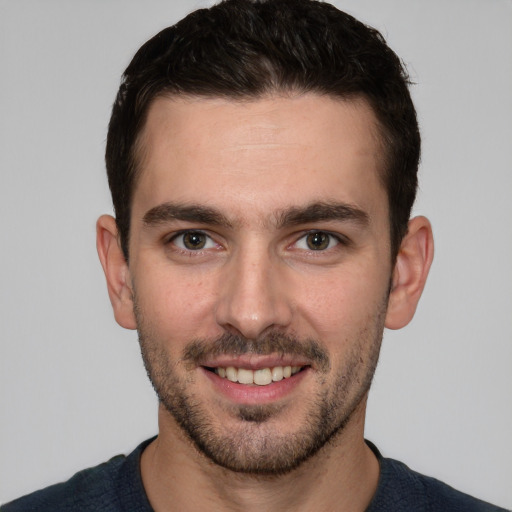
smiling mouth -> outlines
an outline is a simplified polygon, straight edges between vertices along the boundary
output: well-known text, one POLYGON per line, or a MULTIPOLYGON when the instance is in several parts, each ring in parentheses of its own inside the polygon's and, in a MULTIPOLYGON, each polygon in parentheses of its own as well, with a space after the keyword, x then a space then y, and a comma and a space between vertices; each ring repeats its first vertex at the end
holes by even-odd
POLYGON ((265 386, 289 378, 306 369, 309 366, 277 366, 270 368, 263 368, 255 370, 244 368, 238 368, 231 366, 225 367, 205 368, 213 372, 220 377, 228 380, 232 382, 248 385, 252 385, 265 386))

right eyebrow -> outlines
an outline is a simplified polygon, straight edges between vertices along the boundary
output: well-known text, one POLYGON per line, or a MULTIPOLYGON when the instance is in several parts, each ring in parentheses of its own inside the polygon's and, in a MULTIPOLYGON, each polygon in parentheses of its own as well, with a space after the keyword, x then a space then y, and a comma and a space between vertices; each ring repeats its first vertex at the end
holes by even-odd
POLYGON ((202 205, 182 204, 167 202, 156 206, 147 211, 143 217, 143 225, 150 227, 176 220, 228 227, 231 228, 232 224, 224 215, 214 208, 202 205))

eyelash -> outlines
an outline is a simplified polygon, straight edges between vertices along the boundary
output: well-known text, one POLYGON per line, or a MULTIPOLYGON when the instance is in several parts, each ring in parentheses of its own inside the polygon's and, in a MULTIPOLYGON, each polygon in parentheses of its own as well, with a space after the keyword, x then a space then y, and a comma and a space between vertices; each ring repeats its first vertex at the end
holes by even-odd
MULTIPOLYGON (((190 255, 200 255, 205 251, 221 247, 221 245, 215 242, 210 234, 204 231, 196 229, 187 229, 175 233, 166 240, 165 245, 174 245, 174 250, 183 254, 190 255), (206 244, 210 243, 214 245, 214 247, 201 248, 196 250, 178 246, 176 240, 187 235, 192 235, 195 234, 206 237, 206 244)), ((317 255, 331 251, 340 246, 348 247, 351 241, 342 235, 323 230, 316 229, 304 232, 291 244, 287 247, 297 246, 302 240, 305 244, 308 236, 317 234, 329 237, 328 246, 324 249, 317 249, 305 248, 301 250, 310 254, 317 255), (336 243, 332 248, 331 245, 334 240, 336 243)), ((185 245, 183 240, 181 245, 185 245)))
POLYGON ((304 241, 304 243, 307 243, 307 238, 312 235, 324 235, 329 238, 327 248, 321 249, 303 248, 309 253, 318 254, 325 253, 329 251, 333 250, 338 246, 348 246, 349 242, 347 238, 339 234, 335 234, 328 231, 315 229, 316 230, 310 230, 302 234, 292 245, 297 246, 300 241, 304 241), (332 247, 331 246, 333 241, 337 243, 332 247))
MULTIPOLYGON (((213 239, 209 234, 201 230, 189 229, 187 230, 183 230, 173 234, 166 242, 166 245, 174 245, 175 249, 180 252, 188 255, 195 254, 201 254, 203 251, 212 249, 213 247, 202 248, 195 250, 184 247, 180 247, 176 244, 176 240, 187 235, 191 235, 195 234, 200 235, 206 237, 206 244, 211 243, 218 247, 220 244, 215 243, 213 239)), ((182 242, 183 246, 185 244, 182 242)))

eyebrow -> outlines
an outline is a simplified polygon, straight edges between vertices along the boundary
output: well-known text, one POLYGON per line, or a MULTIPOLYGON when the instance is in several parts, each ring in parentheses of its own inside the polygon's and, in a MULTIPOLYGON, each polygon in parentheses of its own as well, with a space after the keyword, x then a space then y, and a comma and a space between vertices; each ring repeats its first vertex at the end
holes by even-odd
POLYGON ((369 215, 364 211, 350 204, 335 202, 316 202, 303 207, 292 207, 277 214, 277 225, 279 228, 323 221, 349 221, 364 226, 369 225, 369 215))
POLYGON ((221 213, 217 210, 213 208, 201 205, 186 205, 167 202, 150 209, 144 214, 143 221, 144 225, 150 227, 176 220, 228 227, 233 227, 231 222, 221 213))
MULTIPOLYGON (((369 215, 362 210, 350 204, 335 202, 315 202, 303 207, 292 207, 277 212, 274 216, 274 223, 278 229, 293 226, 323 221, 347 221, 354 222, 365 227, 369 222, 369 215)), ((216 209, 208 206, 191 204, 192 205, 167 202, 156 206, 147 211, 143 217, 144 226, 151 227, 175 220, 233 228, 234 224, 223 214, 216 209)))

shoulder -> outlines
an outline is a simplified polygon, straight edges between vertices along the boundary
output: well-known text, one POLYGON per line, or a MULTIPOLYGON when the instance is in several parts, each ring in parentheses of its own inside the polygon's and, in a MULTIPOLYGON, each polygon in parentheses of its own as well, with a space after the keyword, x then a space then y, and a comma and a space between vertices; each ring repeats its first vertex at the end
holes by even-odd
POLYGON ((115 504, 116 499, 115 490, 115 481, 119 468, 125 459, 125 456, 116 456, 109 461, 98 466, 78 472, 72 478, 65 482, 57 484, 35 492, 2 506, 1 511, 6 512, 29 511, 44 511, 57 510, 61 511, 82 510, 86 511, 91 510, 116 510, 116 508, 104 508, 104 503, 115 504))
POLYGON ((391 510, 395 512, 405 511, 410 512, 431 512, 448 510, 452 512, 498 512, 506 510, 495 506, 456 490, 437 479, 420 474, 410 469, 404 464, 398 461, 383 457, 378 454, 381 469, 381 473, 377 491, 367 511, 372 512, 386 511, 391 510))
POLYGON ((100 465, 80 471, 67 481, 43 489, 22 497, 4 505, 0 508, 1 512, 27 512, 31 511, 46 512, 54 511, 65 512, 77 511, 84 512, 112 512, 126 510, 126 502, 130 504, 129 510, 144 512, 151 510, 143 489, 139 468, 140 454, 150 441, 146 441, 127 457, 119 455, 100 465))

